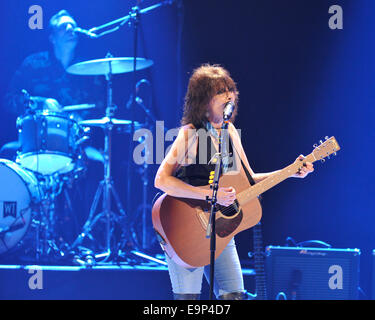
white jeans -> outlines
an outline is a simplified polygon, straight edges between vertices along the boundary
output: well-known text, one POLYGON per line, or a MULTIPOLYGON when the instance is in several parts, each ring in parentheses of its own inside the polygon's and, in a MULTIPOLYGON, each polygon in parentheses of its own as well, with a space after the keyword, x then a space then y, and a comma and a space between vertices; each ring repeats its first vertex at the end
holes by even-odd
MULTIPOLYGON (((224 294, 236 292, 245 292, 241 267, 234 239, 232 239, 228 244, 219 257, 215 261, 214 284, 214 292, 217 298, 218 297, 224 294)), ((209 282, 210 266, 201 267, 188 269, 178 265, 166 255, 166 258, 173 291, 176 294, 200 294, 201 292, 203 273, 204 273, 207 280, 209 282)))

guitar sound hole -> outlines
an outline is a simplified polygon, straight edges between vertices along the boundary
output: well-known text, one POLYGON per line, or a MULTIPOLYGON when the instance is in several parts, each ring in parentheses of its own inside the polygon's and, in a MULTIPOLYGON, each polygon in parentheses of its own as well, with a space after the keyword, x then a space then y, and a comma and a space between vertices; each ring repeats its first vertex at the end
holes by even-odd
POLYGON ((230 217, 236 214, 239 210, 239 205, 237 200, 235 200, 235 202, 231 205, 227 207, 219 205, 218 204, 217 208, 224 216, 230 217))

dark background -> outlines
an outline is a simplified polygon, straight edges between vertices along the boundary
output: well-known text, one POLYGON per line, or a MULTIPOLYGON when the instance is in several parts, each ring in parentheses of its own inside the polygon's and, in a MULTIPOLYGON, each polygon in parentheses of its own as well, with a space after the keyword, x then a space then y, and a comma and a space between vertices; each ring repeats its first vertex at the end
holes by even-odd
MULTIPOLYGON (((370 294, 371 264, 371 253, 375 245, 375 218, 373 161, 375 136, 374 131, 374 56, 375 4, 372 0, 349 1, 339 0, 298 0, 204 1, 190 0, 184 2, 183 18, 176 4, 158 9, 142 17, 138 55, 154 60, 154 64, 150 69, 138 73, 137 80, 146 77, 153 83, 151 108, 158 120, 164 120, 167 127, 178 127, 182 112, 182 100, 191 71, 203 63, 218 63, 227 68, 237 83, 240 93, 239 115, 234 125, 242 129, 242 141, 254 172, 267 172, 281 168, 293 162, 300 153, 307 155, 313 150, 312 145, 327 136, 334 135, 342 148, 337 157, 325 162, 315 164, 315 172, 303 180, 290 179, 263 195, 263 232, 265 245, 284 245, 286 237, 293 237, 298 242, 308 240, 322 240, 337 248, 361 248, 361 285, 368 298, 370 294), (341 5, 344 13, 344 30, 332 30, 328 27, 329 7, 336 4, 341 5)), ((134 1, 99 0, 54 2, 43 0, 36 2, 15 0, 1 3, 0 36, 2 47, 1 51, 0 96, 4 96, 12 74, 27 55, 47 49, 48 43, 46 30, 50 16, 61 9, 68 9, 82 28, 91 28, 127 14, 134 1), (44 30, 30 30, 28 26, 28 8, 35 3, 43 7, 44 13, 44 30)), ((104 57, 109 50, 114 56, 131 56, 133 51, 133 30, 125 25, 120 31, 96 40, 82 39, 78 49, 83 60, 104 57)), ((130 141, 126 134, 116 134, 113 153, 115 182, 123 201, 126 201, 126 162, 130 141)), ((132 113, 124 107, 131 91, 131 74, 122 74, 114 78, 114 99, 119 108, 116 114, 118 118, 135 118, 142 121, 142 112, 138 110, 132 113)), ((0 117, 1 131, 0 144, 16 139, 15 119, 4 111, 0 117)), ((141 199, 140 176, 133 169, 131 204, 127 204, 135 218, 141 199)), ((245 260, 252 247, 252 231, 245 231, 237 237, 240 257, 245 260)), ((152 188, 154 174, 158 165, 152 165, 149 172, 149 202, 156 190, 152 188)), ((93 142, 99 149, 102 144, 99 133, 93 142)), ((157 1, 143 1, 141 7, 149 6, 157 1)))

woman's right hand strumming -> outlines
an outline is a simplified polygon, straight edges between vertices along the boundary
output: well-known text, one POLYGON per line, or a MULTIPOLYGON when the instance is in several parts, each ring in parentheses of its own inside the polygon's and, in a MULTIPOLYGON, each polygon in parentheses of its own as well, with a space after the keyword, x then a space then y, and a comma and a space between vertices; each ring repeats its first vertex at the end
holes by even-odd
POLYGON ((236 198, 236 192, 234 188, 232 187, 221 187, 218 189, 217 198, 217 202, 219 205, 226 206, 232 205, 236 198))

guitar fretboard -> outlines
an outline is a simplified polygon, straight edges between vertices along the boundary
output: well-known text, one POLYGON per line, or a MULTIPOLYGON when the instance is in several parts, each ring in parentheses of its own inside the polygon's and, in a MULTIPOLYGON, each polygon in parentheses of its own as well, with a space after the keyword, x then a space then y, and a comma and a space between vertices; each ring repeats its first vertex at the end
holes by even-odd
POLYGON ((253 199, 257 197, 266 191, 285 180, 297 172, 302 166, 305 161, 312 162, 316 161, 313 155, 311 154, 305 158, 304 161, 298 161, 290 165, 276 173, 257 183, 251 187, 243 191, 237 195, 237 199, 241 205, 242 205, 253 199))

